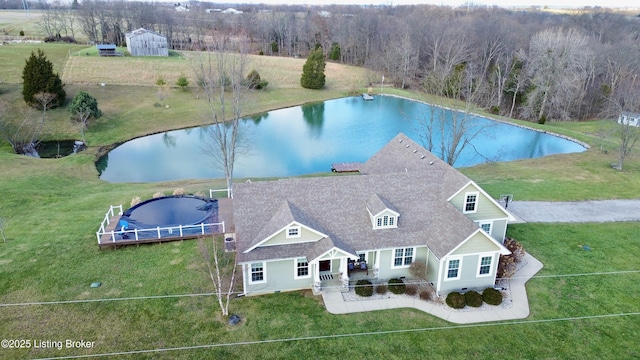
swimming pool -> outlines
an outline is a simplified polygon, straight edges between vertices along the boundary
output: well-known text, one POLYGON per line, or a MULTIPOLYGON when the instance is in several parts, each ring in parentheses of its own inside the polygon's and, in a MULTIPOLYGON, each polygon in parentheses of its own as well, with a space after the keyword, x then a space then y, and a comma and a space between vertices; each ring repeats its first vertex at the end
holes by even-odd
POLYGON ((175 195, 150 199, 133 206, 122 214, 117 227, 121 234, 118 240, 154 238, 183 237, 189 237, 217 232, 218 204, 216 199, 209 199, 188 195, 175 195))

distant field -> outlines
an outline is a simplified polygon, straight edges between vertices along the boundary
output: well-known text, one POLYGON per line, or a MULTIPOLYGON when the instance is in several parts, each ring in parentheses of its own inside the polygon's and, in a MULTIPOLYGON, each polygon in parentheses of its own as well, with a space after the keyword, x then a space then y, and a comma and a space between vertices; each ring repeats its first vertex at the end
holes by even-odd
POLYGON ((13 35, 18 36, 21 30, 25 32, 25 37, 35 37, 39 38, 43 36, 44 33, 41 28, 37 23, 42 16, 42 13, 38 10, 30 10, 26 12, 23 10, 0 10, 0 30, 2 35, 13 35))
MULTIPOLYGON (((153 86, 158 76, 162 76, 169 84, 174 85, 181 73, 188 77, 191 84, 195 85, 194 74, 194 68, 199 61, 208 61, 207 53, 193 52, 179 52, 181 56, 161 57, 105 57, 91 56, 90 49, 83 48, 67 59, 62 75, 63 81, 68 84, 88 84, 105 83, 113 85, 130 85, 153 86)), ((248 59, 249 63, 247 73, 253 69, 259 72, 261 78, 268 81, 271 88, 300 88, 300 77, 305 59, 250 55, 248 59)), ((326 89, 343 89, 366 86, 375 76, 369 71, 363 68, 348 66, 332 63, 327 63, 326 74, 326 89)), ((215 62, 215 55, 210 58, 215 62)))

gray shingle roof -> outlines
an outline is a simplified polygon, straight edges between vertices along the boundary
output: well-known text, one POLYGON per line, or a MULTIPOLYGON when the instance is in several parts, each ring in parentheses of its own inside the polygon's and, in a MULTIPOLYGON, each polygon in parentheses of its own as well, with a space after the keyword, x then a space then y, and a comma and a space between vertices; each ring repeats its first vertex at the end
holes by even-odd
POLYGON ((446 200, 471 180, 466 177, 425 150, 401 133, 363 165, 363 175, 336 176, 312 178, 294 178, 271 181, 234 184, 234 216, 239 262, 306 256, 310 260, 335 246, 349 252, 412 246, 428 246, 440 259, 479 228, 446 200), (292 218, 327 235, 321 242, 302 244, 259 247, 247 253, 245 251, 290 222, 292 218), (384 206, 392 206, 400 215, 397 228, 373 230, 366 206, 371 202, 372 197, 378 197, 384 206))

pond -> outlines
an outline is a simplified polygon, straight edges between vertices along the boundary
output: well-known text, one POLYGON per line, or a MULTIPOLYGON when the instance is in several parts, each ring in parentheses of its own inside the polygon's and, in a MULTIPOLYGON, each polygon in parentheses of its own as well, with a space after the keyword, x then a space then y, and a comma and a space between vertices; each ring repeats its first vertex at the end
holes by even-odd
MULTIPOLYGON (((425 144, 420 125, 435 112, 442 114, 443 110, 422 103, 394 97, 378 96, 372 101, 363 101, 361 97, 350 97, 273 111, 241 120, 244 146, 237 155, 234 172, 235 178, 284 177, 326 172, 330 171, 332 163, 347 162, 364 162, 401 131, 420 144, 425 144)), ((224 178, 224 173, 215 167, 213 157, 207 154, 207 143, 211 143, 206 126, 146 136, 123 143, 96 162, 101 179, 111 182, 156 182, 189 179, 224 178)), ((544 133, 473 116, 473 133, 478 133, 455 161, 454 167, 467 167, 490 161, 510 161, 519 159, 540 157, 554 154, 580 152, 586 149, 576 142, 544 133)), ((458 120, 465 115, 446 111, 446 117, 450 122, 455 115, 458 120)), ((434 144, 440 144, 440 140, 434 138, 434 144)))

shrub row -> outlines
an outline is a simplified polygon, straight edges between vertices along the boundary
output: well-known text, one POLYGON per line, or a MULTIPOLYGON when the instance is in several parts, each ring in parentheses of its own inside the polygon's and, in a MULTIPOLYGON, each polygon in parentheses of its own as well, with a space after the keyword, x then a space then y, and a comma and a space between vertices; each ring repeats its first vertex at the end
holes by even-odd
POLYGON ((455 309, 460 309, 466 306, 476 307, 480 307, 484 302, 490 305, 499 305, 502 301, 502 296, 501 292, 493 288, 486 288, 481 295, 475 291, 467 291, 464 295, 458 292, 452 292, 447 295, 446 300, 447 305, 455 309))
POLYGON ((432 291, 425 289, 419 291, 417 284, 411 284, 405 285, 403 280, 398 278, 389 280, 388 284, 381 284, 374 287, 372 283, 368 280, 358 280, 355 287, 356 294, 363 297, 369 297, 373 295, 374 290, 376 294, 383 295, 389 291, 395 294, 401 294, 405 293, 408 295, 413 296, 418 295, 422 300, 429 301, 432 297, 432 291))

